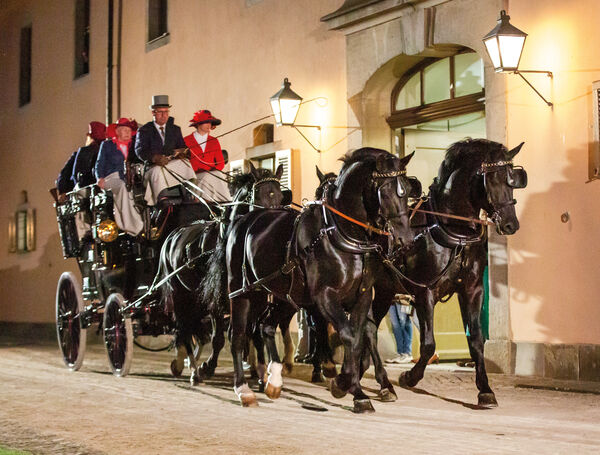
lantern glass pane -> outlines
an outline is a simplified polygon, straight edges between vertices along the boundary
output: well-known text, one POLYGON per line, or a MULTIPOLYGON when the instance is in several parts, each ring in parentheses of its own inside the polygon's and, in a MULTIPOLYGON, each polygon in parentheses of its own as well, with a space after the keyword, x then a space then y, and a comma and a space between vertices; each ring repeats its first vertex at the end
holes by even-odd
POLYGON ((491 60, 494 67, 496 69, 500 68, 501 64, 497 38, 495 36, 484 41, 486 48, 491 60))
POLYGON ((483 62, 476 53, 466 53, 464 54, 459 54, 455 56, 455 97, 458 97, 480 92, 483 90, 484 81, 483 74, 483 62))
POLYGON ((448 58, 446 58, 430 65, 424 69, 424 103, 427 104, 440 101, 445 100, 450 98, 450 62, 448 58))
POLYGON ((281 125, 280 105, 278 100, 272 100, 274 99, 270 100, 272 109, 275 119, 277 125, 281 125))
POLYGON ((421 83, 420 72, 415 73, 403 87, 398 95, 395 106, 396 110, 400 110, 421 105, 421 83))
POLYGON ((280 99, 279 102, 281 110, 281 123, 285 125, 290 125, 294 123, 300 105, 300 101, 298 100, 280 99))
POLYGON ((498 38, 503 68, 512 68, 517 69, 523 47, 524 43, 525 37, 521 36, 503 36, 501 34, 498 38))

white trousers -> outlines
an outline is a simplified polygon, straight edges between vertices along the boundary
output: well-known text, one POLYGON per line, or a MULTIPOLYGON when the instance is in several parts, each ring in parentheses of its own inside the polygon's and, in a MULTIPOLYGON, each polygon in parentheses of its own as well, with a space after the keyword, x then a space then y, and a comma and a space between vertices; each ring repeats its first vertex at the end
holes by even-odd
POLYGON ((209 202, 220 202, 231 201, 231 197, 227 183, 222 180, 225 176, 225 175, 218 171, 203 171, 196 174, 199 187, 203 190, 202 196, 209 202))
POLYGON ((180 184, 180 182, 171 172, 181 179, 188 180, 195 178, 196 176, 188 159, 174 159, 165 166, 153 166, 147 171, 144 178, 146 187, 145 198, 148 204, 152 206, 156 204, 158 196, 162 190, 180 184))
POLYGON ((136 210, 132 194, 127 190, 125 182, 121 179, 117 171, 105 177, 105 189, 111 190, 113 194, 115 221, 120 229, 134 236, 139 234, 144 227, 144 223, 140 213, 136 210))

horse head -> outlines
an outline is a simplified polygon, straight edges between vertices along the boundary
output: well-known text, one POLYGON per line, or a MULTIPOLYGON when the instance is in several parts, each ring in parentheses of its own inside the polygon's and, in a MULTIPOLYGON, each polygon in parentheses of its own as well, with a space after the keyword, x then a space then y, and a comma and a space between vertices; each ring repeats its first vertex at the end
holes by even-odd
MULTIPOLYGON (((527 175, 523 167, 513 166, 513 159, 522 147, 523 143, 511 150, 499 143, 482 139, 470 139, 453 144, 449 149, 441 168, 439 179, 443 187, 446 198, 450 200, 452 192, 456 201, 454 204, 470 204, 471 214, 478 215, 481 208, 485 211, 495 225, 498 233, 502 235, 512 235, 520 228, 519 223, 515 210, 516 201, 513 197, 513 189, 518 188, 525 188, 527 184, 527 175), (464 198, 458 197, 459 187, 468 187, 470 193, 464 198)), ((465 213, 465 207, 455 207, 458 214, 465 213)))
POLYGON ((319 179, 319 185, 315 192, 315 199, 321 199, 327 190, 329 186, 334 184, 337 178, 337 174, 331 172, 324 174, 321 172, 318 166, 316 166, 316 172, 319 179))
POLYGON ((369 148, 363 148, 357 150, 343 159, 344 165, 337 180, 334 194, 335 198, 343 208, 356 215, 358 219, 366 219, 368 224, 388 233, 388 246, 390 250, 411 243, 414 236, 410 227, 408 201, 409 197, 414 197, 414 182, 406 176, 406 166, 414 154, 399 158, 384 150, 369 148), (342 200, 345 194, 346 201, 342 200))
POLYGON ((229 190, 233 197, 233 202, 246 202, 251 205, 255 205, 267 208, 271 208, 281 206, 284 199, 284 195, 281 189, 280 180, 284 168, 280 165, 275 173, 267 169, 257 168, 250 162, 250 172, 236 175, 230 178, 229 183, 229 190))

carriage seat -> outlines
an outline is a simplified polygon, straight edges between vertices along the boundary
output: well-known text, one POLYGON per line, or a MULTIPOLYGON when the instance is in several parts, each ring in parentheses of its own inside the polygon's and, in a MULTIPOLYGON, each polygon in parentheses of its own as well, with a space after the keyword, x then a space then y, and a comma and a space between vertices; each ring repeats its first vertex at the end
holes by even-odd
POLYGON ((165 189, 160 192, 157 198, 156 209, 162 210, 170 206, 181 205, 197 204, 198 202, 189 191, 185 190, 182 185, 176 185, 165 189))

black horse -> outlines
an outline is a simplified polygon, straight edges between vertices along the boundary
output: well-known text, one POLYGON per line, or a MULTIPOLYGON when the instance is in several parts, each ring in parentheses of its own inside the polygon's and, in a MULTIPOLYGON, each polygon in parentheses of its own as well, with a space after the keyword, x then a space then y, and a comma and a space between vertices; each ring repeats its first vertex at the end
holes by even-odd
MULTIPOLYGON (((407 194, 411 184, 405 176, 405 166, 413 155, 400 159, 383 150, 364 148, 347 155, 335 185, 329 189, 322 200, 310 205, 299 215, 288 210, 257 210, 246 215, 233 224, 227 243, 228 282, 231 300, 232 351, 234 363, 234 390, 244 406, 257 406, 256 397, 244 381, 242 358, 249 316, 263 301, 257 297, 264 289, 281 299, 286 299, 297 307, 316 308, 337 330, 346 347, 343 370, 332 382, 332 394, 339 398, 349 392, 354 394, 355 412, 374 411, 371 403, 360 387, 359 366, 367 315, 371 305, 373 284, 382 267, 380 242, 383 235, 387 237, 389 250, 413 239, 408 220, 407 194)), ((277 397, 282 386, 281 365, 272 360, 267 387, 272 397, 277 397)), ((266 343, 272 359, 277 358, 276 350, 267 338, 266 343)))
MULTIPOLYGON (((374 361, 376 378, 382 387, 393 391, 376 348, 377 327, 387 312, 396 293, 405 293, 404 288, 414 296, 414 304, 420 324, 420 358, 413 368, 400 376, 400 383, 413 388, 422 378, 429 360, 436 350, 433 332, 433 316, 435 303, 457 292, 464 326, 468 333, 467 337, 470 354, 476 365, 476 384, 479 390, 478 405, 484 407, 497 407, 495 395, 489 386, 484 361, 484 341, 481 330, 480 317, 484 294, 483 275, 487 262, 487 233, 485 226, 474 221, 463 221, 438 215, 417 212, 412 222, 415 239, 411 245, 405 246, 394 262, 394 266, 375 283, 375 296, 373 304, 373 323, 368 326, 369 349, 374 361), (403 287, 394 286, 394 278, 400 278, 403 287)), ((482 209, 487 213, 501 235, 513 235, 519 228, 514 206, 513 189, 526 187, 527 177, 524 170, 513 165, 512 160, 523 144, 509 151, 502 144, 482 139, 469 139, 454 144, 448 149, 438 175, 431 186, 427 200, 422 207, 427 211, 459 216, 478 221, 482 209)), ((365 355, 363 369, 367 366, 369 356, 365 355)))
POLYGON ((214 374, 219 354, 224 345, 224 321, 223 314, 224 306, 217 303, 202 301, 200 283, 208 269, 210 256, 219 255, 218 242, 223 236, 230 221, 248 212, 253 206, 262 207, 276 207, 281 205, 284 198, 279 181, 283 172, 283 166, 279 167, 275 173, 265 169, 256 169, 250 162, 251 172, 231 177, 229 188, 233 198, 233 203, 225 212, 222 220, 201 220, 193 224, 177 229, 170 234, 163 244, 160 255, 159 276, 165 277, 179 269, 161 288, 165 305, 173 307, 176 321, 176 331, 175 342, 178 353, 177 358, 171 365, 172 372, 176 377, 182 373, 184 356, 180 347, 184 346, 192 372, 190 380, 193 385, 198 384, 203 376, 207 377, 214 374), (208 359, 198 368, 192 346, 192 336, 201 346, 206 340, 211 331, 212 351, 208 359))

